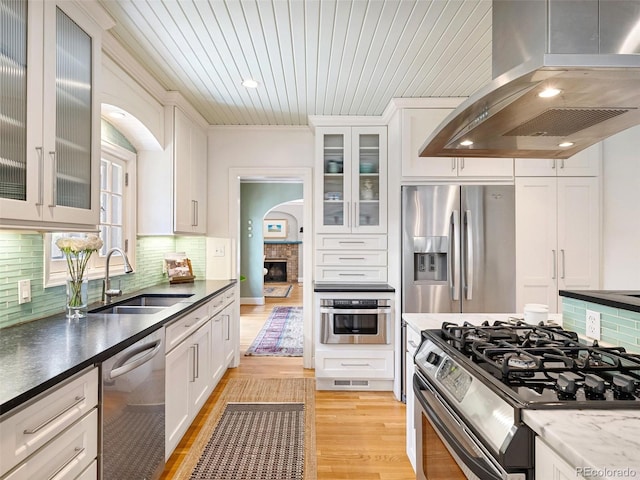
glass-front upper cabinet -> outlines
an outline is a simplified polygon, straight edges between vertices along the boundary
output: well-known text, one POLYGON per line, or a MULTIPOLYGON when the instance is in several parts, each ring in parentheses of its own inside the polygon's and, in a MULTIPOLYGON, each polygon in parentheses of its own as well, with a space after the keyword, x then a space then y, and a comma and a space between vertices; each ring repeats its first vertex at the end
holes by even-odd
POLYGON ((0 0, 1 46, 0 93, 2 97, 0 123, 0 220, 4 225, 29 226, 58 229, 62 226, 95 228, 99 221, 100 107, 95 88, 95 73, 99 64, 101 28, 91 18, 68 2, 12 0, 0 0))
POLYGON ((386 170, 387 154, 386 127, 318 127, 316 131, 318 182, 316 190, 323 198, 318 198, 317 205, 321 206, 318 218, 317 231, 327 233, 346 233, 350 232, 367 233, 386 233, 386 170))

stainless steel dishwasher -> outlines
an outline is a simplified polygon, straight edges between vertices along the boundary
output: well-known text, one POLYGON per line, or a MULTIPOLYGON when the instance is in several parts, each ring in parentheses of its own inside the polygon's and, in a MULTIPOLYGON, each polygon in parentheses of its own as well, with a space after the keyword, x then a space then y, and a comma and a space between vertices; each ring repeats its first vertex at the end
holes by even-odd
POLYGON ((104 480, 150 480, 159 478, 164 468, 165 458, 165 335, 163 327, 112 357, 102 364, 102 412, 100 478, 104 480))

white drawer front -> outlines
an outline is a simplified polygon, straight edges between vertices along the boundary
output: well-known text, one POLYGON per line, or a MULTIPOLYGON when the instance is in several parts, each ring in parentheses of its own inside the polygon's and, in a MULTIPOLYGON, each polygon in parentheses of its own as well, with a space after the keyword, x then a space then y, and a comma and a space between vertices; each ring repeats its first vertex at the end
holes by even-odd
POLYGON ((166 352, 167 352, 174 348, 189 335, 196 330, 210 318, 209 311, 210 311, 209 302, 204 305, 200 306, 196 310, 177 320, 166 327, 166 352))
POLYGON ((50 443, 26 460, 14 471, 1 480, 69 480, 76 479, 97 457, 98 431, 98 418, 97 409, 93 409, 91 413, 75 424, 50 443))
POLYGON ((316 251, 316 264, 326 266, 387 266, 387 256, 386 251, 368 252, 346 251, 342 252, 319 250, 316 251))
POLYGON ((98 478, 98 469, 97 460, 94 460, 90 466, 78 477, 77 476, 76 480, 97 480, 98 478))
POLYGON ((321 378, 382 379, 393 379, 394 371, 393 351, 358 351, 357 354, 349 355, 341 355, 340 352, 326 352, 316 351, 316 377, 321 378))
POLYGON ((362 267, 358 266, 350 267, 344 267, 318 266, 316 269, 315 281, 345 282, 387 282, 387 267, 362 267))
POLYGON ((33 403, 0 421, 0 477, 37 450, 92 409, 98 405, 98 393, 99 377, 97 367, 63 385, 46 392, 33 403))
POLYGON ((208 303, 209 307, 209 311, 210 317, 214 316, 223 309, 227 302, 226 296, 227 292, 222 293, 217 295, 212 299, 208 303))
POLYGON ((362 235, 338 236, 318 235, 316 249, 349 250, 387 250, 387 235, 362 235))

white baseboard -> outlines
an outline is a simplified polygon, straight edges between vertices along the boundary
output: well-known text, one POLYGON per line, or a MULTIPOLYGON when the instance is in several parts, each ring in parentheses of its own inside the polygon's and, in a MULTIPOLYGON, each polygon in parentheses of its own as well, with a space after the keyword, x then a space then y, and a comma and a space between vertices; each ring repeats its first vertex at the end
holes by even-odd
POLYGON ((263 297, 240 297, 240 304, 243 305, 264 305, 265 303, 265 298, 263 297))

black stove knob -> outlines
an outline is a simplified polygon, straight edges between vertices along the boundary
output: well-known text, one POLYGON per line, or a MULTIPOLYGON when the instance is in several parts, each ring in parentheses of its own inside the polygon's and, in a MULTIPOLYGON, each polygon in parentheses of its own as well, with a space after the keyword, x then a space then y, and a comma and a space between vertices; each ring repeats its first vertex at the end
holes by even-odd
POLYGON ((626 395, 631 395, 635 392, 636 384, 635 380, 631 377, 627 375, 621 374, 614 374, 612 382, 612 387, 615 393, 626 395))
POLYGON ((605 383, 604 379, 596 375, 592 374, 586 374, 584 383, 585 393, 588 395, 603 395, 605 391, 605 383))
POLYGON ((427 356, 426 360, 427 362, 436 366, 440 363, 441 359, 440 355, 432 351, 427 356))
POLYGON ((572 372, 565 372, 560 374, 559 375, 556 384, 557 390, 561 392, 566 395, 575 395, 578 387, 577 382, 582 377, 572 372))

